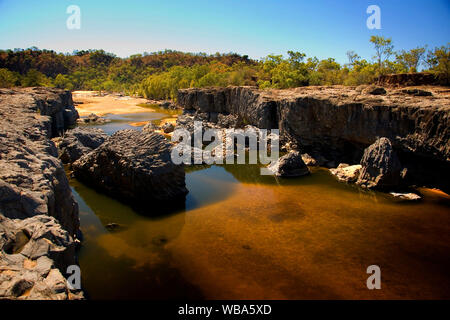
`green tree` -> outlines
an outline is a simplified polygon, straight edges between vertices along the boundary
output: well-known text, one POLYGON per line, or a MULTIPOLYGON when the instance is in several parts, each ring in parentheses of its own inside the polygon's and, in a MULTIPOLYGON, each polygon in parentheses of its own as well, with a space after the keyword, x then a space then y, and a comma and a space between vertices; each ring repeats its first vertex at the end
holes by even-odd
POLYGON ((356 52, 352 51, 347 51, 347 53, 346 54, 349 62, 349 66, 353 67, 357 61, 359 61, 361 58, 356 52))
POLYGON ((25 87, 40 86, 52 86, 52 84, 51 79, 48 78, 43 74, 35 69, 30 69, 24 77, 23 77, 21 85, 25 87))
POLYGON ((5 87, 7 88, 15 86, 18 84, 19 84, 19 75, 16 73, 12 72, 9 70, 5 68, 0 68, 0 87, 5 87))
POLYGON ((450 43, 445 46, 437 47, 433 50, 428 52, 426 60, 430 70, 436 72, 441 79, 443 79, 446 84, 449 84, 450 80, 450 43))
POLYGON ((69 90, 73 90, 74 87, 70 80, 68 76, 62 74, 58 74, 55 78, 53 82, 54 86, 58 88, 69 90))
POLYGON ((381 36, 371 36, 370 41, 374 46, 376 54, 375 53, 374 60, 375 58, 378 64, 378 73, 383 74, 385 70, 385 66, 386 62, 393 53, 393 48, 392 39, 390 38, 387 39, 381 36))
POLYGON ((414 49, 412 49, 409 51, 402 50, 399 54, 396 55, 396 61, 402 65, 408 72, 417 72, 418 68, 422 62, 426 51, 426 47, 418 47, 414 49))

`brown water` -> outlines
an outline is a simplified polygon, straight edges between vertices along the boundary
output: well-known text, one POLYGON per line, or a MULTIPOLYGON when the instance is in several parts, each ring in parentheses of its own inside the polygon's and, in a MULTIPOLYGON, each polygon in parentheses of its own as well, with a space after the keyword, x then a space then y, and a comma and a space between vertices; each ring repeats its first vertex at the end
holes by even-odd
MULTIPOLYGON (((93 190, 72 179, 71 184, 80 206, 81 227, 84 237, 80 258, 83 286, 91 299, 165 299, 169 298, 246 299, 319 299, 450 298, 450 199, 423 189, 424 201, 417 203, 397 202, 385 194, 363 191, 356 187, 337 182, 325 169, 314 169, 311 176, 296 179, 282 180, 260 175, 258 165, 228 165, 187 169, 186 180, 188 191, 185 210, 164 217, 152 218, 93 190), (382 290, 368 290, 366 286, 366 270, 369 265, 378 265, 381 269, 382 290), (117 223, 120 227, 110 232, 104 227, 110 223, 117 223)), ((152 213, 151 203, 147 212, 152 213)))

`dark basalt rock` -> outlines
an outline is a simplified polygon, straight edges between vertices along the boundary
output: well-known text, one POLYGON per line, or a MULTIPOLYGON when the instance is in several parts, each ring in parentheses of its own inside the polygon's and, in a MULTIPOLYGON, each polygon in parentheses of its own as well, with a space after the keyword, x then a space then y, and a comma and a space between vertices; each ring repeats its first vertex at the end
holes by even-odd
POLYGON ((171 160, 171 150, 172 146, 162 135, 155 133, 141 132, 134 130, 121 130, 112 135, 106 142, 96 149, 80 158, 72 165, 75 176, 85 182, 108 194, 141 207, 147 204, 155 204, 183 201, 186 194, 184 166, 174 164, 171 160))
POLYGON ((108 118, 101 117, 93 113, 91 113, 91 114, 85 117, 81 118, 80 117, 77 121, 78 124, 102 124, 110 122, 112 120, 106 119, 108 118))
POLYGON ((389 138, 402 163, 408 170, 408 184, 436 187, 446 191, 450 190, 450 143, 450 99, 443 88, 435 87, 427 87, 426 92, 432 93, 431 97, 420 89, 390 88, 384 91, 376 88, 385 84, 380 83, 375 86, 316 86, 277 90, 259 90, 253 87, 200 88, 181 89, 178 93, 178 104, 184 108, 184 116, 177 121, 178 126, 190 129, 191 123, 195 120, 209 121, 209 125, 221 128, 229 128, 252 125, 258 128, 279 129, 281 146, 291 146, 285 150, 296 150, 326 159, 322 165, 333 167, 340 163, 359 163, 366 147, 374 143, 380 137, 389 138))
POLYGON ((409 95, 418 96, 432 96, 432 94, 431 92, 419 89, 403 89, 402 92, 409 95))
POLYGON ((174 131, 175 127, 173 123, 171 123, 167 122, 163 124, 161 128, 164 133, 170 133, 174 131))
POLYGON ((369 87, 362 91, 365 92, 363 93, 374 95, 384 95, 388 92, 382 87, 369 86, 369 87))
POLYGON ((297 151, 292 151, 287 154, 281 157, 274 163, 268 166, 268 169, 273 172, 275 176, 282 177, 295 177, 304 176, 310 174, 310 172, 308 168, 302 159, 301 154, 297 151))
POLYGON ((401 165, 396 153, 393 149, 392 145, 389 139, 383 137, 379 139, 373 144, 366 149, 360 163, 362 167, 357 182, 357 184, 365 188, 387 190, 398 187, 401 181, 400 173, 402 169, 401 165))
POLYGON ((64 136, 61 142, 58 146, 60 155, 59 156, 63 163, 72 163, 79 159, 82 155, 86 154, 100 146, 108 137, 106 133, 103 130, 95 128, 82 128, 78 127, 74 129, 67 131, 64 136))
POLYGON ((45 88, 22 88, 18 89, 0 89, 0 270, 9 270, 10 272, 0 272, 0 299, 78 299, 83 297, 83 293, 70 290, 64 277, 67 266, 76 264, 75 248, 77 241, 76 236, 79 230, 78 206, 74 199, 61 161, 57 159, 57 150, 50 137, 54 136, 73 125, 78 115, 72 106, 72 100, 70 92, 62 90, 45 88))

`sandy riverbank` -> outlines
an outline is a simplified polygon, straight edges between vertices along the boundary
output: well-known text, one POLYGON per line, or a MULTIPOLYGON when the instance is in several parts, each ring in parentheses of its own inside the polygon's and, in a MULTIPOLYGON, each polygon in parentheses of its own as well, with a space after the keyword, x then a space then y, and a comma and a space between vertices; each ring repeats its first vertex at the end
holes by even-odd
MULTIPOLYGON (((139 106, 139 104, 144 104, 149 102, 148 99, 125 96, 108 95, 100 96, 97 91, 73 91, 72 94, 75 105, 78 112, 81 117, 87 116, 93 113, 104 118, 105 115, 112 114, 118 115, 123 114, 143 113, 152 112, 159 112, 158 110, 154 110, 151 108, 139 106)), ((160 125, 162 126, 164 123, 169 122, 174 124, 176 123, 177 115, 175 114, 162 119, 161 120, 160 125)), ((128 123, 132 126, 139 127, 145 125, 148 121, 140 121, 138 122, 134 122, 128 123)))
POLYGON ((99 96, 96 91, 73 91, 72 94, 75 105, 76 103, 76 108, 80 116, 86 116, 92 113, 94 113, 99 116, 104 116, 107 114, 127 114, 134 113, 149 112, 149 109, 138 106, 138 104, 146 103, 148 99, 131 97, 123 97, 111 95, 99 96), (78 104, 77 102, 82 102, 78 104))

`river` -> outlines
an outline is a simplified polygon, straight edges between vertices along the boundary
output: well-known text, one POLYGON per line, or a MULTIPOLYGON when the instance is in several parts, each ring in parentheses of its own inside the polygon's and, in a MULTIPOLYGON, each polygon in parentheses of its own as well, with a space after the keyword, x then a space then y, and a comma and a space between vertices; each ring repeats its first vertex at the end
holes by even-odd
MULTIPOLYGON (((172 214, 156 217, 150 202, 147 212, 137 213, 130 207, 90 188, 72 178, 70 182, 76 199, 79 203, 81 228, 84 237, 79 257, 82 274, 82 284, 88 298, 97 299, 393 299, 450 298, 450 198, 444 194, 427 189, 420 189, 425 199, 417 203, 400 202, 385 194, 362 190, 357 187, 340 183, 324 168, 313 168, 310 176, 293 179, 279 179, 269 176, 261 176, 257 165, 217 165, 186 168, 186 183, 189 193, 186 198, 185 209, 172 214), (369 265, 378 265, 381 270, 382 290, 367 290, 366 281, 369 276, 366 272, 369 265), (115 224, 116 229, 106 228, 110 224, 115 224)), ((115 115, 105 114, 113 121, 100 126, 109 134, 124 128, 141 129, 140 122, 159 120, 173 115, 162 109, 155 109, 148 112, 115 115)))

